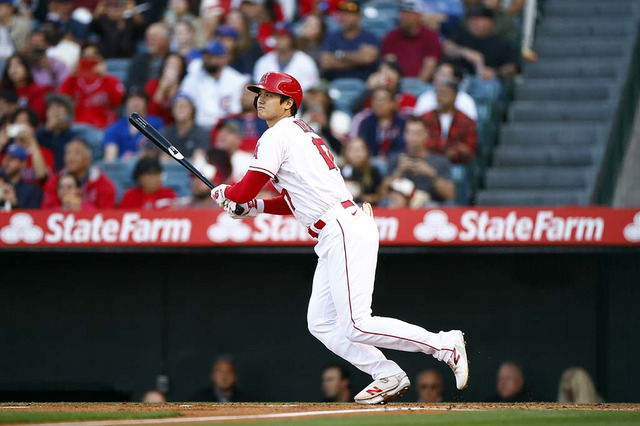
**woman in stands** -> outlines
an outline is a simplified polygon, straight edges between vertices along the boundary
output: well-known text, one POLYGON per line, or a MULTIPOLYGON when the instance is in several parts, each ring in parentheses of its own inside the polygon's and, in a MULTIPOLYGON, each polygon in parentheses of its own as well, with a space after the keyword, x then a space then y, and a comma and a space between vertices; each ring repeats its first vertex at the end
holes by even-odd
POLYGON ((349 190, 357 203, 368 202, 375 206, 381 199, 383 195, 382 184, 383 178, 380 172, 371 162, 368 147, 364 140, 360 138, 354 138, 345 145, 344 156, 346 163, 341 169, 342 175, 349 190))
POLYGON ((165 57, 161 66, 161 74, 159 78, 149 80, 145 85, 145 92, 148 96, 150 100, 148 108, 149 114, 159 116, 165 124, 169 124, 173 123, 173 118, 171 112, 171 105, 174 98, 187 71, 185 59, 179 53, 170 53, 165 57))
POLYGON ((23 106, 27 106, 37 113, 40 122, 44 122, 46 109, 45 95, 54 88, 40 86, 34 82, 31 70, 28 62, 24 56, 16 54, 12 56, 7 60, 0 86, 1 90, 10 90, 15 92, 18 98, 18 105, 23 106))

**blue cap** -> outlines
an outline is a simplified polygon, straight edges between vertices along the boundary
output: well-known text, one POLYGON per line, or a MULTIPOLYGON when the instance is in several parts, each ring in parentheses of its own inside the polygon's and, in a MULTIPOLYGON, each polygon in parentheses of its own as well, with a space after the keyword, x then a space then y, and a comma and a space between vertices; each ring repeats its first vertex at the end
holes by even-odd
POLYGON ((177 100, 182 99, 184 99, 188 100, 195 108, 195 104, 192 98, 187 93, 183 92, 179 92, 172 98, 171 103, 172 106, 177 100))
POLYGON ((23 148, 17 144, 13 143, 7 149, 6 153, 22 161, 26 161, 28 156, 28 152, 23 148))
POLYGON ((224 37, 231 37, 238 41, 239 38, 239 34, 236 29, 228 25, 220 25, 216 30, 216 35, 224 37))
POLYGON ((7 3, 13 5, 13 0, 0 0, 0 4, 5 3, 7 3))
POLYGON ((223 44, 219 40, 213 39, 206 43, 202 50, 202 54, 219 55, 223 55, 227 53, 226 49, 223 44))

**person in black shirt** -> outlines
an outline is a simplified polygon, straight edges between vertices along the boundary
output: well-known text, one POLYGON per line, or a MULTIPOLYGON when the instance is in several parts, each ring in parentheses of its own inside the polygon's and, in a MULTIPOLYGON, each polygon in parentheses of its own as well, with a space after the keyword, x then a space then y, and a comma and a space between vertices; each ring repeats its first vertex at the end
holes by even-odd
POLYGON ((234 363, 230 358, 224 357, 220 357, 214 364, 210 376, 211 385, 201 390, 191 396, 190 401, 197 402, 240 402, 247 401, 246 396, 236 389, 237 376, 234 363))
POLYGON ((0 209, 36 209, 40 208, 42 197, 42 191, 38 186, 27 183, 22 180, 21 176, 26 164, 28 154, 26 150, 17 144, 12 144, 7 149, 2 162, 2 168, 0 168, 0 209))

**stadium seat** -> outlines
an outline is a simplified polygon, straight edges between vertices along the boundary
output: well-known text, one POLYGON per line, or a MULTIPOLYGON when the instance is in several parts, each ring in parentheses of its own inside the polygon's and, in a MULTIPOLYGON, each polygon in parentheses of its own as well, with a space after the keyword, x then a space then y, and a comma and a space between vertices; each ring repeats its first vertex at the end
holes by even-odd
POLYGON ((470 188, 470 184, 468 176, 468 166, 459 164, 454 164, 451 169, 451 175, 456 187, 454 200, 456 205, 464 206, 469 204, 470 188))
POLYGON ((379 16, 375 18, 368 18, 365 16, 362 20, 361 27, 372 33, 381 41, 383 40, 386 34, 390 31, 395 28, 396 22, 387 18, 383 16, 379 16))
POLYGON ((571 188, 578 189, 583 189, 587 188, 590 182, 589 172, 591 171, 589 167, 555 167, 543 166, 529 167, 522 166, 520 167, 497 167, 488 170, 486 174, 486 187, 489 189, 493 188, 514 189, 522 188, 531 189, 567 189, 571 188))
POLYGON ((485 189, 478 192, 476 199, 476 204, 482 206, 564 206, 568 205, 572 206, 589 204, 589 195, 588 191, 565 190, 503 190, 485 189))
POLYGON ((423 82, 423 81, 417 78, 411 77, 403 77, 400 81, 400 91, 404 93, 409 93, 417 98, 423 93, 433 87, 431 84, 423 82))
POLYGON ((122 83, 126 85, 130 66, 131 64, 131 59, 127 58, 113 58, 107 59, 105 61, 107 68, 108 73, 118 78, 122 83))
POLYGON ((89 143, 92 149, 93 154, 93 158, 97 160, 102 158, 103 154, 102 144, 104 137, 104 131, 96 128, 88 124, 79 123, 75 123, 71 126, 71 130, 76 136, 85 140, 89 143))
POLYGON ((338 109, 348 112, 352 115, 351 105, 355 99, 356 99, 365 91, 366 87, 365 82, 359 79, 353 78, 344 78, 333 80, 330 84, 329 95, 338 109))

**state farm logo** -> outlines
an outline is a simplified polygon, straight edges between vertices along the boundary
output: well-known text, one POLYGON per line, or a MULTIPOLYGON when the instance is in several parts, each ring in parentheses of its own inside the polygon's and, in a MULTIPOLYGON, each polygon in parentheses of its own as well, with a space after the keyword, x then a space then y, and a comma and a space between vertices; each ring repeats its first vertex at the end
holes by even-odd
POLYGON ((633 223, 626 225, 623 231, 623 234, 626 240, 630 242, 640 242, 640 211, 634 217, 633 223))
POLYGON ((42 240, 44 233, 41 227, 34 225, 32 217, 28 214, 24 213, 17 213, 11 217, 9 224, 0 230, 0 238, 4 243, 13 244, 23 241, 29 244, 36 244, 42 240))
POLYGON ((234 219, 226 214, 220 214, 216 223, 210 226, 207 231, 207 237, 214 242, 225 242, 229 240, 237 242, 246 242, 251 236, 252 231, 251 227, 245 224, 240 220, 234 219))
POLYGON ((424 216, 423 221, 414 228, 414 235, 418 240, 426 242, 436 240, 447 242, 454 240, 458 234, 458 230, 456 226, 448 221, 448 216, 445 212, 438 210, 428 212, 424 216))

